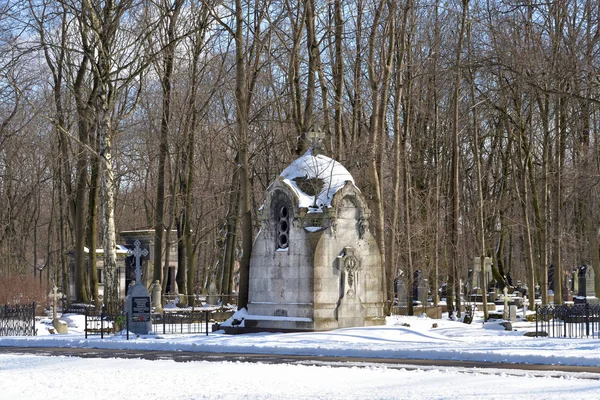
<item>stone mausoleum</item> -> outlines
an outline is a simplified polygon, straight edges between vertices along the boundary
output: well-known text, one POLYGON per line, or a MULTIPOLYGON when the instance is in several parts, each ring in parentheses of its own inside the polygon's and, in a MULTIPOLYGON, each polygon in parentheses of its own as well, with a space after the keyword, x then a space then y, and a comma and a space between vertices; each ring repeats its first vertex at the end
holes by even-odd
POLYGON ((348 327, 384 324, 384 276, 379 249, 369 228, 370 211, 364 198, 347 169, 338 162, 311 149, 286 168, 268 188, 265 202, 259 213, 261 227, 254 244, 250 264, 248 314, 244 321, 245 331, 317 331, 348 327))
MULTIPOLYGON (((116 250, 117 256, 117 263, 118 295, 119 299, 125 299, 129 286, 135 282, 135 261, 133 256, 128 253, 128 250, 133 250, 135 241, 139 239, 141 248, 148 250, 148 255, 141 257, 142 275, 142 282, 147 288, 151 288, 153 276, 154 268, 152 259, 155 245, 155 234, 153 229, 148 229, 144 230, 139 230, 123 231, 119 233, 120 240, 122 244, 117 246, 116 250)), ((164 279, 166 279, 166 293, 177 293, 176 279, 177 265, 177 246, 170 246, 167 273, 164 279)), ((100 298, 104 296, 105 275, 103 257, 104 253, 103 249, 96 249, 97 259, 98 289, 100 298)), ((70 261, 70 275, 69 298, 72 300, 76 299, 75 288, 75 273, 74 254, 71 250, 68 254, 70 261)), ((163 250, 163 265, 167 264, 166 250, 163 250)), ((85 248, 85 252, 88 253, 90 249, 85 248)), ((86 256, 86 267, 88 261, 86 256)), ((172 232, 173 236, 177 232, 172 232)))

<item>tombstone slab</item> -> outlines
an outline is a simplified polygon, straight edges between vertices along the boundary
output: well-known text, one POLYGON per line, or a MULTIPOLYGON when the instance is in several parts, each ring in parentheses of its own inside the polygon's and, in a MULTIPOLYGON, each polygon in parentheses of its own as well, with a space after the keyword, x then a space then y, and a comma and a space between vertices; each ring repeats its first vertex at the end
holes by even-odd
POLYGON ((595 272, 593 266, 583 265, 578 267, 577 278, 578 287, 577 296, 574 297, 575 304, 583 304, 587 303, 592 304, 598 304, 600 301, 596 296, 595 289, 595 272))
POLYGON ((146 335, 152 330, 151 309, 151 300, 149 292, 143 284, 136 284, 131 286, 130 286, 126 300, 125 308, 127 312, 128 316, 129 331, 138 334, 146 335))
POLYGON ((591 266, 587 266, 585 273, 586 295, 586 297, 596 297, 595 288, 595 273, 594 268, 590 265, 591 266))
POLYGON ((64 334, 68 333, 68 324, 64 321, 57 319, 59 318, 54 318, 52 322, 52 325, 55 329, 57 334, 64 334))
POLYGON ((512 322, 515 322, 519 320, 517 316, 517 306, 515 305, 509 305, 509 315, 508 320, 512 322))
POLYGON ((148 255, 148 249, 140 249, 140 241, 136 240, 134 249, 128 252, 136 258, 136 284, 130 286, 126 299, 125 309, 127 313, 129 331, 139 335, 142 334, 147 334, 152 330, 151 309, 151 299, 149 291, 141 282, 141 257, 148 255))
POLYGON ((207 300, 207 305, 214 306, 218 305, 218 301, 217 288, 215 282, 211 282, 209 286, 207 300))
POLYGON ((162 290, 161 286, 160 281, 157 280, 153 283, 152 288, 152 307, 154 308, 155 312, 161 312, 162 310, 162 290))

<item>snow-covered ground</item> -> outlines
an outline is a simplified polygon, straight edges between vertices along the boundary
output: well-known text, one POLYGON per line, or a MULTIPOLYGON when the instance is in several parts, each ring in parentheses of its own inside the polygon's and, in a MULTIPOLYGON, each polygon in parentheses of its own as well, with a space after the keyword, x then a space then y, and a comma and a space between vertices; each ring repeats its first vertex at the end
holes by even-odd
MULTIPOLYGON (((504 370, 448 368, 397 368, 374 365, 341 364, 337 367, 313 365, 279 365, 221 362, 188 362, 105 359, 0 354, 0 399, 21 399, 109 398, 178 399, 417 399, 533 399, 600 399, 600 376, 593 374, 582 375, 564 374, 559 378, 552 377, 553 373, 534 373, 521 370, 504 370)), ((513 324, 514 331, 505 331, 498 321, 483 324, 478 318, 470 325, 446 319, 434 320, 424 317, 391 317, 386 326, 309 333, 226 335, 220 332, 203 335, 147 335, 127 341, 124 336, 96 337, 84 338, 82 318, 75 316, 63 316, 69 324, 69 335, 50 335, 44 324, 38 325, 38 337, 0 337, 0 346, 108 348, 214 352, 397 358, 442 359, 561 365, 600 366, 600 339, 554 339, 524 337, 525 332, 534 330, 532 323, 520 322, 513 324)))

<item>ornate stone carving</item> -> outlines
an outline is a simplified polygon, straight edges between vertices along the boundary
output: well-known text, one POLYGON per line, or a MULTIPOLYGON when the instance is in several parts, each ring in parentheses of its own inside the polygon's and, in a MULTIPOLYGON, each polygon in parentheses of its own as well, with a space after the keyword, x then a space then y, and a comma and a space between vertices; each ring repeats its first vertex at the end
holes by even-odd
POLYGON ((368 220, 367 220, 364 218, 360 218, 357 223, 358 225, 358 229, 359 239, 363 239, 363 238, 365 234, 369 229, 369 227, 368 220))
POLYGON ((360 260, 355 256, 354 252, 354 248, 350 247, 344 247, 343 255, 340 260, 341 262, 341 268, 343 272, 346 272, 348 289, 346 293, 348 297, 353 298, 355 294, 355 289, 354 285, 358 271, 361 269, 360 260))

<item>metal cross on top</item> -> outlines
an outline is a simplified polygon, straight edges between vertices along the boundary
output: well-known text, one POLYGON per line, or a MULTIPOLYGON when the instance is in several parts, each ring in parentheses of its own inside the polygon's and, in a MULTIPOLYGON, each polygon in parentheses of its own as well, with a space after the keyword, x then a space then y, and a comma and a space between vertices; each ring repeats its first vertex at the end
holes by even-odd
POLYGON ((136 240, 134 243, 134 250, 129 249, 127 252, 128 255, 133 255, 135 258, 135 266, 136 280, 136 284, 141 284, 141 262, 140 257, 148 255, 148 249, 140 249, 140 241, 136 240))

